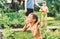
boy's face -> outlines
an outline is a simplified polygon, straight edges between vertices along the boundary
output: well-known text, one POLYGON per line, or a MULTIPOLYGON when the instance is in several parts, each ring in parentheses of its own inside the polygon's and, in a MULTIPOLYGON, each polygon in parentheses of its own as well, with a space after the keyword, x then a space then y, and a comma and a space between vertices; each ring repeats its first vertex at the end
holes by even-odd
POLYGON ((46 6, 46 3, 41 4, 44 6, 46 6))
POLYGON ((27 18, 28 22, 30 23, 34 23, 35 21, 35 19, 33 19, 33 15, 29 14, 27 18))

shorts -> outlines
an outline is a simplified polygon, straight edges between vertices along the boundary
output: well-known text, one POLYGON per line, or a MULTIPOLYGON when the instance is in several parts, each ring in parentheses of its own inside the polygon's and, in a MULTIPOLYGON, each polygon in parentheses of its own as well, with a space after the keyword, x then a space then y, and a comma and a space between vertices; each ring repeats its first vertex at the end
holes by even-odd
POLYGON ((47 13, 40 13, 40 19, 47 16, 47 13))
POLYGON ((47 14, 42 14, 43 17, 47 16, 45 15, 47 14))
POLYGON ((32 10, 34 9, 27 8, 26 16, 27 16, 34 11, 32 10))

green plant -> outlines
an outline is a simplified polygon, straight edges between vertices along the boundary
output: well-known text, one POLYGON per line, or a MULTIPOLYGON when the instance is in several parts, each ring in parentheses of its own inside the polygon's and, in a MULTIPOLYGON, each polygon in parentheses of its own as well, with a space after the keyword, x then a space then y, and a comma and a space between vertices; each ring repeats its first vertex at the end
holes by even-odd
POLYGON ((60 14, 57 14, 56 19, 56 20, 60 20, 60 14))
POLYGON ((48 21, 47 24, 49 26, 59 26, 60 25, 60 21, 59 20, 56 20, 52 21, 48 21))
MULTIPOLYGON (((24 13, 25 12, 19 12, 21 13, 15 12, 11 13, 0 13, 0 25, 4 24, 3 25, 5 24, 10 26, 12 24, 17 27, 19 25, 20 26, 24 26, 24 21, 26 17, 24 13)), ((13 27, 13 26, 12 25, 12 27, 13 27)))
POLYGON ((8 39, 8 37, 12 34, 11 29, 10 27, 5 24, 4 27, 5 25, 5 29, 4 30, 2 39, 8 39))
POLYGON ((54 31, 48 30, 47 31, 43 29, 42 28, 42 33, 43 39, 59 39, 60 31, 58 30, 54 31))
POLYGON ((19 12, 15 12, 13 13, 5 13, 4 15, 8 17, 9 19, 9 23, 12 24, 16 24, 14 25, 19 24, 23 26, 24 25, 24 21, 26 17, 24 13, 23 12, 17 13, 19 12))
POLYGON ((14 32, 14 34, 13 34, 15 39, 33 39, 32 34, 30 31, 26 32, 25 32, 17 31, 19 32, 14 32), (18 35, 18 36, 17 37, 17 35, 18 35))
MULTIPOLYGON (((7 35, 11 35, 6 37, 8 37, 8 39, 12 38, 11 39, 15 38, 13 39, 33 39, 33 37, 31 31, 21 32, 23 31, 15 31, 17 32, 13 32, 12 34, 5 34, 7 35), (11 36, 11 37, 10 38, 10 36, 11 36)), ((43 29, 41 29, 42 33, 42 35, 43 39, 59 39, 60 37, 60 31, 58 30, 54 31, 54 32, 50 30, 45 31, 47 30, 43 29)))

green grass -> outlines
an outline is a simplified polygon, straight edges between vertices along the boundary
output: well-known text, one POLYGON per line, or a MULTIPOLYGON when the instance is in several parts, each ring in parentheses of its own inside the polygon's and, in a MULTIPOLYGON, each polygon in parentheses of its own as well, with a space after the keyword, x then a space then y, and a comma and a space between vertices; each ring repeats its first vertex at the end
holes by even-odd
MULTIPOLYGON (((20 31, 15 31, 17 32, 13 32, 12 36, 14 36, 12 38, 10 37, 7 39, 11 39, 9 38, 13 39, 11 38, 18 39, 33 39, 32 33, 29 31, 24 32, 20 31)), ((55 31, 55 32, 48 30, 50 31, 44 31, 46 30, 42 29, 42 34, 43 38, 48 39, 59 39, 60 37, 60 31, 58 30, 55 31)))
POLYGON ((55 20, 53 21, 47 21, 48 26, 60 26, 60 20, 55 20))
POLYGON ((16 39, 33 39, 32 33, 29 31, 24 32, 18 31, 13 33, 13 37, 16 39))

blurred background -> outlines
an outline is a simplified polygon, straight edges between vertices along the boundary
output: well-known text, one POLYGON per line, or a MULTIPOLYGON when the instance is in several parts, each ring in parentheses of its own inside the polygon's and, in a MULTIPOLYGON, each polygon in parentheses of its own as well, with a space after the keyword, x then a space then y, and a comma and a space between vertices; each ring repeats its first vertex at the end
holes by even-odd
MULTIPOLYGON (((18 31, 11 31, 11 29, 16 29, 14 30, 22 28, 24 25, 24 21, 26 17, 25 15, 24 8, 24 4, 25 0, 0 0, 0 39, 33 39, 32 33, 29 31, 24 32, 20 31, 16 30, 18 31)), ((48 20, 47 23, 48 26, 46 27, 48 27, 46 31, 45 30, 44 28, 41 28, 41 32, 42 32, 43 39, 60 39, 60 0, 37 0, 37 3, 41 6, 43 1, 46 1, 47 3, 48 9, 49 7, 49 12, 46 14, 48 15, 47 20, 48 20)), ((36 12, 36 13, 40 18, 40 11, 39 10, 40 8, 35 5, 34 8, 34 12, 36 12)))

